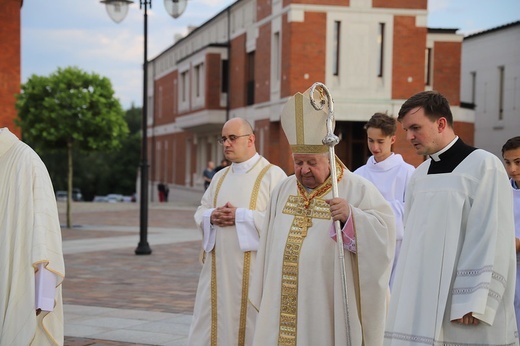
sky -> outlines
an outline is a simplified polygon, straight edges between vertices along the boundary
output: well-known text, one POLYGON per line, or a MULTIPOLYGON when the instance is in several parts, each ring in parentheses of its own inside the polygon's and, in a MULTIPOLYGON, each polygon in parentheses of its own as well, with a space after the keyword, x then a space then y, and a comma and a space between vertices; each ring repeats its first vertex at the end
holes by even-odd
MULTIPOLYGON (((142 87, 144 52, 144 11, 139 8, 139 0, 130 5, 127 17, 119 23, 113 22, 106 12, 105 5, 96 0, 24 0, 21 12, 21 55, 22 59, 21 78, 23 84, 33 74, 44 76, 49 75, 61 67, 75 66, 89 73, 96 73, 110 79, 116 95, 124 109, 142 105, 143 92, 142 87)), ((428 28, 457 28, 459 33, 466 35, 520 20, 520 0, 428 0, 428 28)), ((152 0, 152 8, 148 10, 148 60, 154 58, 173 44, 175 35, 186 34, 188 26, 199 26, 232 4, 236 0, 189 0, 185 11, 177 20, 170 17, 164 8, 163 1, 152 0)))

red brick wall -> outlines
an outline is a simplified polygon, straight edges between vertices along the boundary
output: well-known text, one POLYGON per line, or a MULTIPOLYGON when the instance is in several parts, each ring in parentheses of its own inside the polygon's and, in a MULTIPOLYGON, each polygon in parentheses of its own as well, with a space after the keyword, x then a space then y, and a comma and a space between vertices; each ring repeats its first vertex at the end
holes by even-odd
MULTIPOLYGON (((173 154, 175 158, 184 158, 186 154, 186 145, 188 137, 193 139, 193 134, 186 132, 180 132, 172 135, 171 146, 173 154)), ((172 164, 171 169, 175 171, 175 179, 174 184, 183 185, 185 184, 185 175, 187 160, 183 159, 175 159, 172 164)), ((193 147, 192 150, 196 150, 193 147)))
POLYGON ((221 85, 222 79, 221 54, 209 54, 206 56, 205 73, 205 108, 210 109, 220 109, 220 103, 221 85))
POLYGON ((395 8, 418 9, 427 9, 427 0, 412 0, 414 1, 406 0, 372 0, 372 8, 395 8))
POLYGON ((417 154, 414 148, 408 140, 406 140, 406 134, 402 128, 402 126, 398 122, 396 136, 396 140, 392 148, 394 152, 402 155, 404 160, 408 163, 416 167, 424 161, 424 156, 417 154))
POLYGON ((455 132, 465 143, 469 145, 474 146, 474 139, 475 127, 474 123, 462 122, 454 122, 454 128, 455 132))
POLYGON ((263 119, 255 122, 255 128, 267 128, 267 135, 264 139, 264 157, 272 163, 277 165, 283 169, 288 174, 292 174, 294 170, 291 155, 291 150, 282 128, 280 122, 270 122, 269 119, 263 119))
POLYGON ((163 125, 172 122, 174 118, 174 106, 173 108, 175 94, 174 96, 174 77, 173 72, 155 81, 154 90, 154 120, 155 126, 163 125))
POLYGON ((271 15, 272 13, 272 0, 257 0, 256 3, 256 14, 257 16, 256 21, 259 21, 271 15))
POLYGON ((245 70, 246 56, 245 45, 246 36, 244 34, 237 37, 231 41, 231 59, 229 62, 229 67, 231 74, 231 78, 229 81, 230 107, 232 109, 246 106, 246 90, 247 92, 245 70))
POLYGON ((397 99, 406 99, 416 93, 425 89, 425 55, 427 28, 423 27, 415 27, 415 16, 394 16, 393 56, 392 85, 392 98, 397 99), (407 79, 411 77, 411 82, 407 79))
POLYGON ((255 103, 269 102, 270 98, 271 56, 271 24, 269 23, 259 27, 259 36, 256 41, 255 62, 255 103))
POLYGON ((442 93, 447 98, 451 105, 460 105, 460 86, 461 64, 461 42, 434 42, 433 55, 433 79, 432 88, 442 93))
POLYGON ((302 92, 309 88, 316 81, 325 82, 326 50, 326 13, 321 13, 305 12, 304 22, 287 22, 287 15, 283 15, 282 26, 282 58, 281 97, 291 96, 297 92, 302 92), (303 76, 308 73, 308 80, 303 76))
POLYGON ((21 4, 21 0, 0 0, 0 50, 1 54, 0 63, 0 127, 7 127, 16 135, 20 136, 20 129, 15 127, 14 123, 17 113, 15 106, 15 95, 20 93, 20 83, 21 41, 20 16, 21 4))
POLYGON ((319 5, 340 6, 350 6, 350 0, 284 0, 283 3, 284 7, 289 5, 290 4, 315 4, 319 5))

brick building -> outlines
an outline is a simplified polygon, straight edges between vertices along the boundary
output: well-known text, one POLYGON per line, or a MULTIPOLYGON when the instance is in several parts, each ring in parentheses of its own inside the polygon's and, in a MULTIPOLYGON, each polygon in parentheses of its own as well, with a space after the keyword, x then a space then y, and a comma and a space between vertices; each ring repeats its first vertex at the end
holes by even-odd
MULTIPOLYGON (((302 92, 318 81, 326 84, 333 96, 336 122, 336 134, 342 139, 335 148, 336 153, 352 171, 364 163, 369 155, 363 125, 373 113, 382 111, 395 116, 404 100, 419 91, 435 89, 446 95, 452 105, 457 133, 469 144, 473 144, 474 112, 460 107, 461 35, 456 34, 456 29, 427 29, 427 0, 238 0, 160 54, 148 63, 148 127, 147 131, 150 165, 150 191, 154 193, 157 182, 196 187, 202 185, 202 172, 208 160, 219 162, 223 156, 217 142, 222 126, 227 119, 239 116, 248 119, 254 126, 259 153, 291 174, 290 150, 279 121, 281 109, 288 98, 297 92, 302 92)), ((412 164, 417 165, 424 159, 416 155, 399 126, 398 139, 393 148, 412 164)))
POLYGON ((22 0, 0 0, 0 24, 0 50, 1 54, 0 63, 0 128, 7 127, 16 135, 20 136, 20 129, 14 126, 14 120, 17 115, 15 104, 16 100, 14 96, 20 92, 21 76, 20 78, 21 60, 21 29, 20 24, 22 0))

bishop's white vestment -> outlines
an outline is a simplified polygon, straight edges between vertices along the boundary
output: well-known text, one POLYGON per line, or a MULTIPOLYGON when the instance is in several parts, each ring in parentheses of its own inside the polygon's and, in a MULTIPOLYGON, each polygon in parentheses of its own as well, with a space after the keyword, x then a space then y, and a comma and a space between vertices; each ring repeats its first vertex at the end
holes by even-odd
POLYGON ((404 232, 403 217, 404 219, 404 207, 407 184, 411 176, 415 170, 415 167, 405 162, 400 154, 391 153, 389 157, 380 162, 376 162, 373 155, 369 157, 366 164, 358 168, 354 173, 363 176, 375 185, 392 207, 396 221, 396 243, 394 259, 390 280, 390 287, 392 287, 395 274, 395 270, 398 260, 404 232))
POLYGON ((0 345, 19 346, 36 345, 34 346, 64 345, 61 285, 65 273, 61 242, 61 232, 56 201, 50 177, 44 164, 36 153, 7 129, 5 127, 0 133, 0 310, 0 345), (35 271, 41 264, 57 277, 54 301, 54 308, 52 312, 42 311, 37 317, 35 306, 35 271))
POLYGON ((451 148, 435 160, 429 158, 418 167, 410 180, 405 205, 405 234, 393 288, 385 335, 385 346, 435 345, 518 345, 517 331, 513 306, 516 267, 514 243, 514 226, 511 190, 505 170, 499 159, 488 152, 467 146, 459 139, 451 148), (450 321, 461 318, 470 311, 481 322, 477 325, 465 325, 450 321))
MULTIPOLYGON (((347 329, 345 321, 341 268, 337 243, 329 235, 332 223, 329 207, 325 200, 332 198, 332 186, 330 177, 320 186, 309 192, 301 185, 294 175, 284 180, 273 193, 261 236, 250 299, 252 305, 259 311, 253 345, 257 346, 274 345, 327 346, 347 344, 347 329)), ((350 204, 355 231, 357 254, 346 251, 344 259, 347 282, 351 345, 381 345, 388 302, 389 280, 395 244, 395 222, 392 209, 374 185, 362 177, 351 172, 342 165, 338 165, 338 195, 350 204)))
POLYGON ((188 345, 194 346, 211 345, 225 346, 230 345, 248 345, 253 333, 256 315, 248 305, 248 296, 251 275, 256 255, 259 231, 263 221, 271 192, 286 175, 279 167, 271 164, 263 157, 256 155, 251 159, 253 167, 242 173, 235 172, 236 164, 226 167, 215 174, 209 187, 203 196, 201 203, 194 216, 196 223, 203 232, 204 261, 197 290, 192 323, 189 332, 188 345), (225 205, 228 201, 237 208, 236 226, 222 227, 203 224, 209 222, 209 217, 213 208, 225 205), (253 230, 253 234, 248 234, 248 227, 253 230), (207 234, 207 228, 211 228, 211 233, 207 234))

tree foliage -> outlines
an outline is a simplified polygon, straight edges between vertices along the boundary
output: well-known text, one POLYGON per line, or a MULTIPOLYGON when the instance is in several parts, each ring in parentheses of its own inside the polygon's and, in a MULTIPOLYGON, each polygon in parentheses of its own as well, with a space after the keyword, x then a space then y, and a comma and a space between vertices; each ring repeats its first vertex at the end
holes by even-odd
MULTIPOLYGON (((110 193, 115 193, 129 196, 136 192, 137 173, 139 168, 141 139, 141 108, 132 107, 125 112, 125 119, 130 131, 129 135, 122 140, 120 148, 107 151, 95 152, 79 152, 75 148, 73 168, 74 172, 73 183, 73 188, 80 188, 85 200, 90 201, 97 195, 106 195, 110 193)), ((67 168, 65 164, 67 155, 65 151, 38 149, 39 154, 46 165, 56 190, 67 190, 67 168)))
POLYGON ((68 67, 57 71, 49 76, 42 76, 32 75, 22 87, 22 91, 17 100, 18 118, 17 124, 22 128, 24 140, 28 140, 45 149, 61 149, 72 143, 76 149, 87 151, 107 150, 120 147, 120 142, 128 133, 128 127, 124 119, 124 113, 118 99, 114 98, 114 93, 110 80, 97 74, 85 72, 75 67, 68 67))
POLYGON ((118 100, 114 97, 114 93, 110 80, 93 73, 87 73, 75 67, 68 67, 63 69, 60 68, 49 76, 42 76, 32 75, 22 86, 22 92, 18 95, 16 104, 18 111, 17 125, 21 127, 23 139, 37 148, 48 150, 67 150, 67 183, 69 196, 67 206, 67 227, 71 227, 70 216, 70 205, 73 176, 73 153, 109 150, 120 148, 122 140, 127 137, 129 131, 122 108, 118 100))

